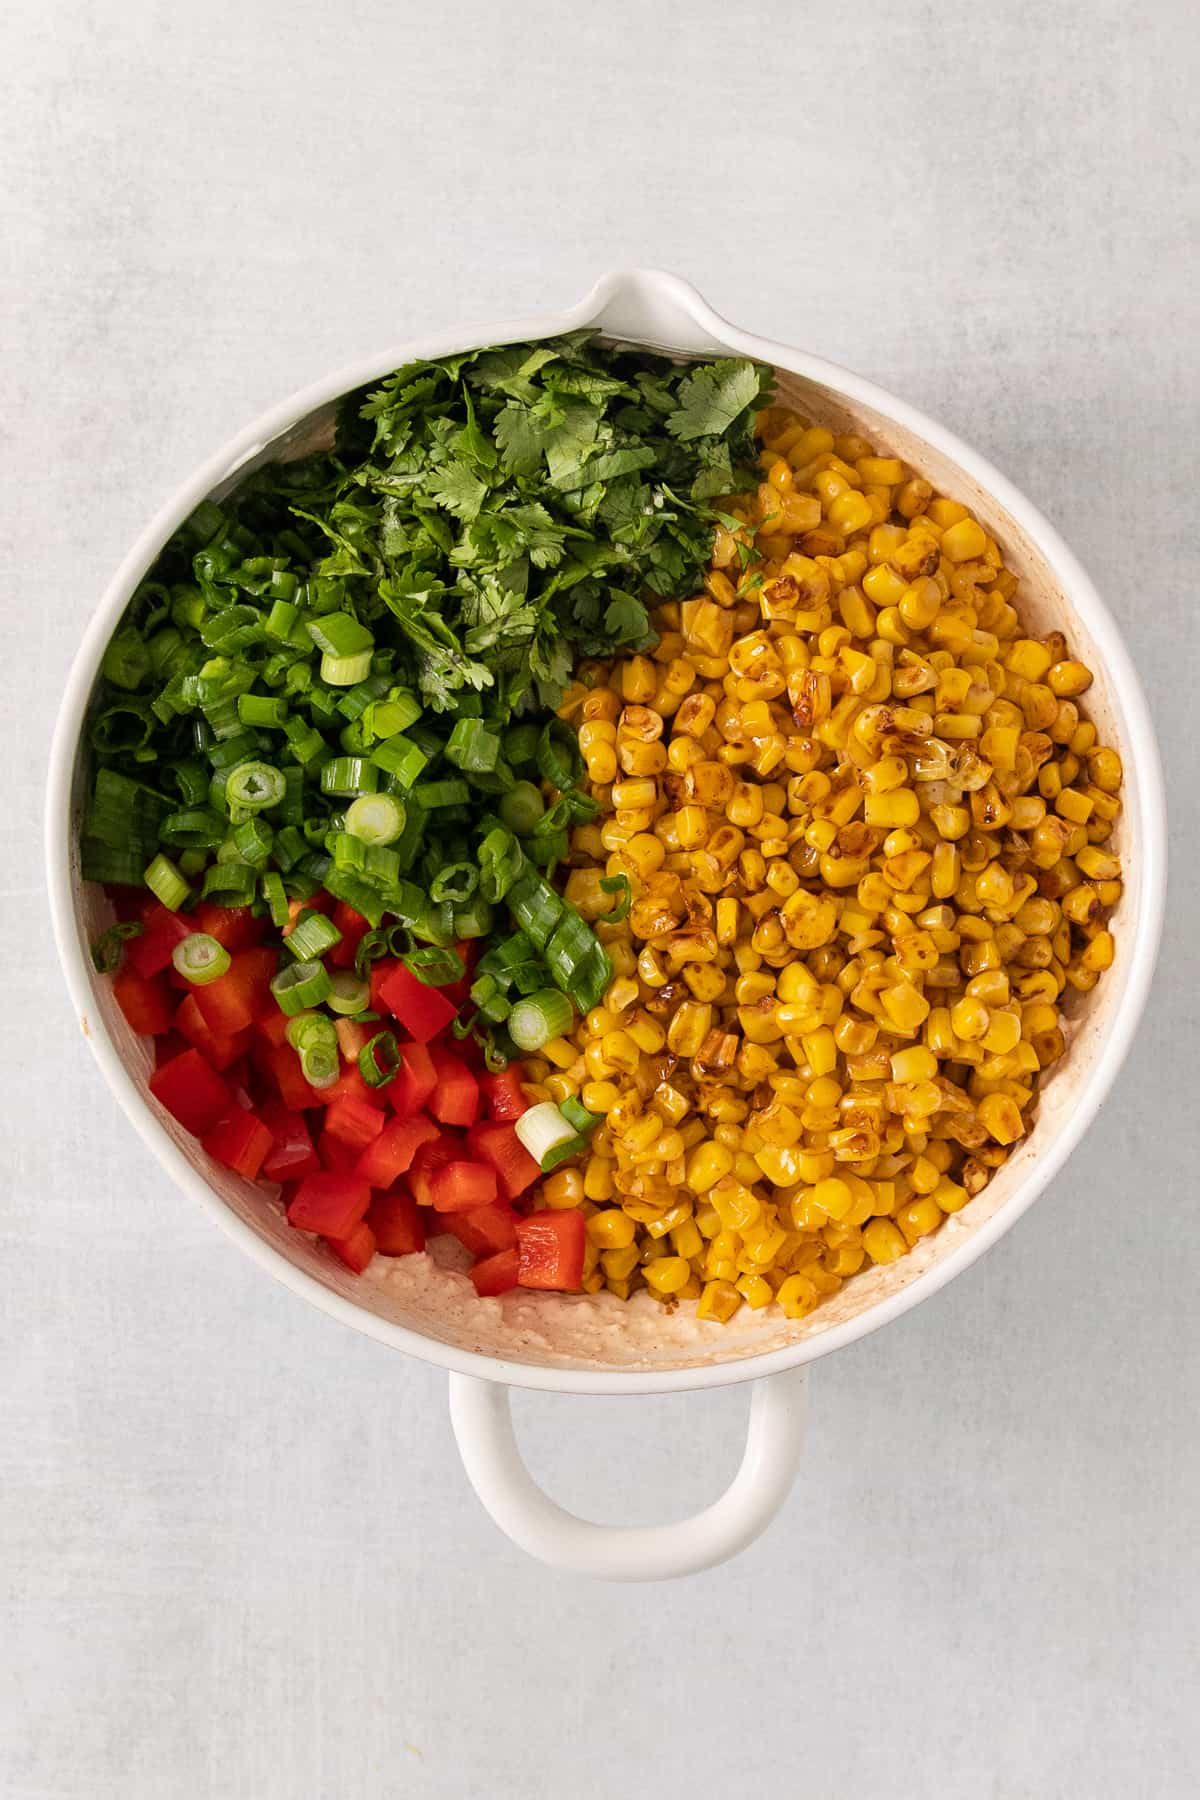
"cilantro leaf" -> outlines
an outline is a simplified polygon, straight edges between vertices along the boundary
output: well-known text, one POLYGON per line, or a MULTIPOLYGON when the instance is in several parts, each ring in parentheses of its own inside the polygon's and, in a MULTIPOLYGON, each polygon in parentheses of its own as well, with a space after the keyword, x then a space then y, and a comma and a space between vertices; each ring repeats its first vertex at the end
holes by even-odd
POLYGON ((746 360, 727 359, 698 368, 680 384, 676 409, 666 421, 666 429, 681 442, 723 434, 758 400, 762 391, 762 375, 758 366, 746 360))

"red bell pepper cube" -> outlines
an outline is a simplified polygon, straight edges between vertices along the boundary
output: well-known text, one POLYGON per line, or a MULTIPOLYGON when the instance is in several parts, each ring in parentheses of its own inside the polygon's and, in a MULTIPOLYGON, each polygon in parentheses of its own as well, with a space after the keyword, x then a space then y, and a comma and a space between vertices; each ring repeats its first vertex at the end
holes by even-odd
POLYGON ((259 1036, 273 1047, 277 1047, 287 1041, 287 1029, 290 1017, 277 1009, 272 1013, 258 1019, 255 1028, 259 1036))
POLYGON ((515 1248, 510 1248, 477 1262, 469 1272, 479 1297, 493 1297, 510 1290, 518 1286, 519 1254, 515 1248))
POLYGON ((436 1076, 436 1085, 428 1103, 429 1112, 441 1122, 460 1127, 467 1127, 474 1123, 479 1107, 479 1085, 475 1076, 453 1052, 443 1046, 434 1044, 429 1052, 436 1076))
POLYGON ((342 933, 342 940, 325 953, 324 959, 328 967, 336 969, 347 969, 353 967, 361 940, 371 928, 368 920, 346 902, 339 900, 332 914, 332 921, 342 933))
POLYGON ((248 1029, 235 1034, 215 1033, 209 1028, 196 1002, 194 993, 188 992, 174 1012, 173 1026, 205 1059, 214 1068, 221 1072, 231 1067, 248 1049, 252 1035, 248 1029))
POLYGON ((387 1010, 382 994, 383 984, 400 964, 396 958, 382 957, 371 962, 367 971, 370 988, 370 1010, 381 1014, 387 1010))
POLYGON ((457 1159, 447 1162, 431 1174, 429 1188, 434 1209, 443 1213, 466 1212, 495 1202, 497 1195, 496 1171, 490 1164, 457 1159))
POLYGON ((113 978, 113 993, 127 1022, 135 1033, 146 1036, 160 1036, 170 1030, 173 1020, 173 995, 167 982, 161 974, 146 978, 131 967, 124 967, 113 978))
POLYGON ((265 1179, 282 1183, 299 1179, 308 1174, 318 1172, 322 1166, 314 1148, 307 1124, 302 1113, 288 1109, 278 1100, 268 1099, 261 1102, 257 1109, 260 1117, 271 1133, 272 1143, 263 1162, 261 1173, 265 1179))
POLYGON ((455 1236, 476 1256, 487 1256, 515 1246, 517 1214, 505 1201, 479 1207, 467 1212, 454 1212, 446 1214, 441 1222, 445 1230, 455 1236))
POLYGON ((362 1273, 370 1262, 377 1246, 374 1234, 367 1221, 363 1219, 347 1237, 325 1236, 330 1248, 351 1271, 357 1274, 362 1273))
POLYGON ((203 1137, 202 1146, 214 1160, 232 1169, 247 1180, 254 1180, 258 1175, 272 1143, 272 1135, 268 1127, 253 1112, 244 1110, 238 1104, 203 1137))
POLYGON ((419 1252, 425 1249, 426 1234, 416 1201, 407 1192, 398 1191, 374 1195, 366 1219, 375 1235, 377 1248, 382 1255, 396 1256, 419 1252))
POLYGON ((524 1148, 511 1124, 502 1122, 476 1123, 469 1132, 467 1142, 473 1155, 491 1163, 496 1170, 500 1195, 507 1200, 514 1200, 540 1176, 540 1167, 524 1148))
POLYGON ((229 1110, 233 1102, 231 1089, 222 1076, 212 1069, 196 1049, 190 1048, 159 1066, 150 1077, 149 1088, 162 1105, 192 1134, 203 1137, 229 1110))
POLYGON ((489 1117, 494 1120, 513 1122, 531 1106, 522 1090, 520 1065, 513 1063, 500 1072, 484 1074, 479 1081, 480 1092, 489 1117))
POLYGON ((410 1117, 419 1113, 426 1105, 433 1093, 437 1083, 437 1076, 431 1052, 424 1044, 413 1043, 402 1045, 400 1068, 396 1076, 381 1091, 396 1113, 402 1117, 410 1117))
POLYGON ((288 1221, 296 1228, 329 1237, 346 1239, 365 1216, 370 1202, 370 1188, 351 1174, 329 1171, 307 1176, 300 1184, 288 1207, 288 1221))
POLYGON ((341 1073, 336 1082, 321 1092, 327 1105, 342 1100, 351 1100, 370 1105, 382 1114, 386 1088, 379 1089, 373 1088, 365 1081, 356 1063, 343 1063, 341 1073))
POLYGON ((408 1171, 417 1152, 423 1143, 431 1142, 439 1136, 438 1128, 429 1119, 418 1117, 413 1119, 390 1118, 379 1133, 361 1152, 356 1165, 356 1172, 374 1188, 389 1189, 397 1178, 408 1171))
POLYGON ((278 953, 270 947, 252 947, 233 952, 229 970, 216 981, 194 988, 197 1005, 211 1029, 220 1033, 232 1034, 278 1010, 269 984, 278 967, 278 953))
POLYGON ((447 1027, 456 1015, 457 1008, 439 989, 420 980, 402 964, 398 964, 381 984, 380 991, 384 1005, 394 1016, 411 1038, 424 1044, 447 1027))
POLYGON ((355 1174, 358 1155, 357 1150, 343 1139, 335 1136, 326 1130, 321 1132, 316 1144, 316 1150, 320 1164, 324 1169, 338 1173, 355 1174))
POLYGON ((142 907, 141 919, 144 929, 140 935, 126 941, 124 945, 124 964, 146 979, 170 968, 174 946, 194 931, 195 925, 189 917, 171 911, 152 899, 142 907))
POLYGON ((200 901, 191 916, 193 928, 210 935, 231 952, 259 944, 265 934, 268 921, 265 917, 256 918, 249 907, 225 907, 209 901, 200 901))
POLYGON ((154 1053, 156 1070, 180 1055, 189 1047, 185 1038, 173 1028, 167 1034, 158 1036, 151 1040, 154 1053))
POLYGON ((433 1206, 432 1181, 437 1172, 449 1163, 462 1157, 462 1141, 443 1133, 437 1139, 427 1142, 420 1146, 410 1166, 408 1184, 414 1196, 421 1205, 429 1207, 433 1206))
POLYGON ((516 1227, 519 1257, 519 1285, 530 1288, 562 1290, 577 1290, 582 1283, 585 1248, 585 1221, 583 1213, 576 1209, 539 1211, 518 1220, 516 1227))
POLYGON ((284 1105, 295 1112, 325 1106, 328 1090, 314 1089, 304 1076, 298 1053, 289 1044, 285 1043, 276 1048, 268 1049, 266 1062, 284 1105))
POLYGON ((334 1100, 326 1109, 324 1123, 325 1131, 348 1145, 357 1155, 382 1132, 386 1116, 376 1107, 355 1097, 334 1100))

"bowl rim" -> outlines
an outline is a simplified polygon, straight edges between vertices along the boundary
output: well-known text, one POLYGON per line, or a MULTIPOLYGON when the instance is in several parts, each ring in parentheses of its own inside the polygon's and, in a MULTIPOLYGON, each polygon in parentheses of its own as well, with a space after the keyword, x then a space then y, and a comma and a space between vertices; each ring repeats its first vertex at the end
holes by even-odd
POLYGON ((1166 881, 1166 801, 1155 732, 1142 688, 1117 626, 1084 568, 1040 510, 983 456, 936 421, 880 386, 800 349, 743 331, 716 313, 690 284, 662 270, 637 269, 606 274, 577 304, 560 313, 457 327, 401 343, 340 368, 277 402, 207 458, 157 509, 118 566, 79 644, 61 701, 51 745, 45 811, 45 851, 51 920, 68 990, 92 1054, 128 1118, 163 1167, 263 1269, 337 1320, 383 1343, 449 1370, 528 1389, 591 1394, 649 1394, 715 1388, 762 1378, 827 1356, 894 1321, 964 1271, 1010 1229, 1058 1173, 1094 1119, 1128 1052, 1146 1004, 1162 929, 1166 881), (685 1368, 654 1370, 544 1366, 466 1350, 379 1316, 326 1287, 237 1217, 177 1147, 135 1083, 94 1010, 90 968, 75 926, 70 859, 71 795, 80 729, 104 648, 132 593, 162 545, 201 499, 305 415, 404 363, 488 344, 556 336, 629 310, 670 319, 662 340, 638 331, 629 338, 650 348, 677 349, 680 321, 691 323, 698 340, 773 364, 874 409, 948 456, 1008 512, 1045 559, 1091 633, 1121 699, 1134 756, 1125 778, 1136 786, 1140 815, 1138 901, 1124 945, 1125 986, 1074 1106, 1011 1197, 963 1243, 896 1293, 817 1336, 778 1348, 685 1368))

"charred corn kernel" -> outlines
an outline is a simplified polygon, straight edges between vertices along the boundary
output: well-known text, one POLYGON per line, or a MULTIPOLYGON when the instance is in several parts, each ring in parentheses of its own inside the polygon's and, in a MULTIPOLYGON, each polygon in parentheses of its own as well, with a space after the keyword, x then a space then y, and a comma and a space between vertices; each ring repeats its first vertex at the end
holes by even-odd
POLYGON ((599 1079, 585 1082, 581 1090, 580 1097, 582 1103, 589 1112, 602 1116, 609 1115, 620 1099, 620 1091, 611 1081, 599 1079))
MULTIPOLYGON (((627 1279, 639 1265, 640 1257, 636 1246, 632 1241, 625 1245, 602 1249, 600 1257, 600 1264, 610 1282, 627 1279)), ((629 1223, 634 1224, 632 1218, 629 1223)))
POLYGON ((548 1207, 562 1209, 579 1207, 584 1198, 584 1186, 582 1173, 576 1168, 558 1170, 543 1180, 541 1187, 541 1195, 548 1207))
POLYGON ((1090 752, 1087 759, 1089 777, 1093 785, 1108 795, 1115 795, 1119 791, 1123 777, 1123 769, 1120 755, 1112 748, 1100 747, 1090 752))
POLYGON ((722 1144, 712 1141, 708 1141, 699 1145, 688 1158, 686 1168, 686 1184, 693 1193, 706 1193, 719 1181, 731 1171, 734 1165, 734 1154, 722 1144))
POLYGON ((794 1319, 803 1318, 817 1307, 821 1296, 813 1281, 802 1273, 795 1273, 786 1277, 780 1286, 775 1297, 780 1307, 787 1317, 794 1319))
POLYGON ((970 1041, 983 1038, 988 1030, 989 1016, 987 1009, 976 1000, 965 996, 950 1009, 950 1023, 955 1034, 960 1040, 970 1041))
POLYGON ((572 1067, 578 1057, 578 1049, 569 1039, 560 1037, 549 1041, 542 1048, 541 1055, 560 1069, 566 1070, 572 1067))
POLYGON ((720 1323, 726 1323, 732 1318, 742 1303, 742 1297, 730 1281, 710 1280, 705 1283, 697 1303, 697 1317, 715 1320, 720 1323))
POLYGON ((969 1197, 966 1187, 944 1179, 938 1185, 931 1197, 943 1213, 957 1212, 965 1205, 969 1197))
POLYGON ((875 1218, 864 1226, 862 1236, 863 1248, 874 1264, 882 1264, 894 1262, 906 1254, 909 1246, 901 1232, 891 1220, 886 1218, 875 1218))
POLYGON ((681 1256, 668 1255, 645 1264, 643 1271, 647 1286, 656 1294, 664 1297, 679 1293, 686 1284, 691 1274, 690 1264, 681 1256))
POLYGON ((949 525, 943 534, 941 541, 942 554, 951 562, 960 563, 977 559, 983 555, 987 545, 986 535, 981 526, 973 519, 963 518, 949 525))
POLYGON ((683 1058, 694 1058, 698 1053, 712 1026, 713 1014, 712 1005, 698 1002, 685 1002, 675 1011, 667 1030, 667 1046, 675 1056, 683 1058))
MULTIPOLYGON (((895 1223, 910 1248, 922 1237, 935 1230, 942 1220, 943 1212, 931 1194, 915 1198, 896 1210, 895 1223)), ((867 1237, 864 1230, 864 1244, 867 1237)))
POLYGON ((1121 874, 1121 863, 1118 857, 1103 851, 1096 846, 1086 845, 1076 853, 1076 861, 1081 873, 1090 879, 1099 880, 1107 880, 1119 878, 1121 874))
POLYGON ((1080 957, 1080 966, 1091 973, 1098 973, 1110 967, 1114 959, 1115 949, 1113 935, 1107 930, 1100 930, 1090 941, 1080 957))
POLYGON ((932 1081, 937 1073, 938 1065, 936 1057, 930 1049, 924 1046, 915 1045, 891 1055, 890 1062, 892 1080, 902 1083, 914 1083, 932 1081))
POLYGON ((598 1156, 593 1152, 584 1164, 584 1194, 586 1199, 593 1202, 604 1201, 612 1198, 615 1190, 613 1176, 615 1165, 613 1159, 598 1156))
POLYGON ((775 1297, 774 1292, 769 1283, 759 1274, 742 1274, 735 1283, 736 1290, 754 1310, 758 1310, 770 1304, 775 1297))
POLYGON ((1083 693, 1091 686, 1093 678, 1091 671, 1081 661, 1063 660, 1052 665, 1046 675, 1046 681, 1052 692, 1059 698, 1073 697, 1083 693))
POLYGON ((995 1141, 1003 1145, 1008 1145, 1018 1140, 1024 1133, 1024 1127, 1019 1109, 1011 1098, 1001 1093, 993 1093, 985 1096, 979 1103, 977 1114, 980 1123, 995 1141))

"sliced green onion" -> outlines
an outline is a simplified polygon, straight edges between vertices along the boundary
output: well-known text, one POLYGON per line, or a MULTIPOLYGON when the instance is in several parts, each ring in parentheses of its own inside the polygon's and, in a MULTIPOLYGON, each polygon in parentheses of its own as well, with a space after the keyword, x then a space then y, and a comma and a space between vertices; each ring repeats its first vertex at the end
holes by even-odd
POLYGON ((322 765, 320 776, 320 784, 322 792, 337 796, 355 796, 375 793, 378 785, 378 770, 373 764, 360 757, 343 756, 331 759, 322 765))
POLYGON ((241 860, 251 864, 264 864, 272 848, 274 833, 269 823, 253 815, 234 830, 231 840, 241 860))
POLYGON ((597 923, 619 923, 629 915, 632 899, 631 883, 627 874, 621 872, 613 876, 602 878, 600 884, 602 891, 620 895, 619 899, 610 911, 598 916, 597 923))
POLYGON ((430 761, 428 754, 410 738, 400 731, 375 747, 371 754, 370 761, 386 774, 394 777, 407 789, 413 786, 430 761))
POLYGON ((339 657, 328 654, 322 656, 320 671, 322 680, 332 687, 352 687, 364 681, 370 674, 373 654, 369 649, 355 655, 339 657))
POLYGON ((271 990, 281 1010, 290 1017, 323 1003, 331 990, 331 979, 323 964, 317 961, 295 963, 281 970, 271 981, 271 990))
POLYGON ((281 870, 286 873, 292 869, 308 851, 308 845, 300 830, 290 825, 275 834, 271 852, 273 859, 281 870))
POLYGON ((214 863, 205 873, 202 892, 205 898, 220 894, 222 904, 229 905, 250 904, 256 893, 258 876, 255 868, 245 863, 232 861, 224 863, 214 863))
POLYGON ((544 951, 563 915, 564 904, 560 897, 542 877, 530 872, 511 888, 506 897, 507 904, 520 926, 527 934, 537 949, 544 951))
POLYGON ((267 905, 273 925, 277 928, 281 928, 288 923, 290 915, 288 899, 281 875, 275 871, 269 871, 262 876, 261 881, 262 898, 267 905))
POLYGON ((234 735, 219 736, 217 741, 209 747, 207 754, 211 769, 217 775, 228 775, 241 763, 252 769, 265 768, 270 765, 259 765, 252 756, 260 743, 256 732, 238 730, 234 735))
POLYGON ((546 1160, 564 1146, 577 1142, 577 1133, 553 1102, 547 1101, 533 1105, 515 1121, 514 1128, 519 1141, 543 1171, 546 1167, 546 1160))
POLYGON ((582 1135, 589 1133, 601 1122, 601 1116, 589 1111, 575 1095, 568 1095, 558 1103, 561 1111, 568 1122, 582 1135))
POLYGON ((331 990, 326 1002, 332 1011, 345 1016, 355 1016, 367 1011, 370 1001, 370 984, 351 970, 339 970, 331 976, 331 990))
POLYGON ((558 790, 565 791, 573 787, 583 771, 583 760, 578 744, 577 732, 563 720, 552 718, 544 728, 539 738, 536 761, 539 773, 558 790))
POLYGON ((286 793, 286 782, 283 772, 272 765, 259 761, 242 762, 230 771, 225 790, 227 803, 244 808, 251 814, 279 805, 286 793))
POLYGON ((151 672, 151 658, 141 632, 134 627, 129 627, 117 632, 110 642, 101 663, 101 671, 105 678, 116 686, 129 690, 137 689, 151 672))
POLYGON ((432 944, 408 952, 402 958, 404 965, 425 984, 440 987, 461 980, 466 971, 461 955, 444 945, 432 944))
POLYGON ((491 932, 494 921, 493 907, 477 891, 465 904, 455 906, 453 917, 453 934, 456 939, 476 939, 487 936, 491 932))
POLYGON ((98 973, 112 974, 119 968, 123 955, 123 946, 126 941, 143 934, 145 929, 144 925, 136 921, 128 921, 115 924, 106 929, 91 946, 91 957, 93 966, 98 973))
POLYGON ((355 973, 360 978, 364 978, 371 963, 390 954, 389 935, 386 929, 376 928, 366 933, 360 941, 355 955, 355 973))
POLYGON ((374 646, 374 635, 354 617, 344 612, 334 612, 307 620, 308 634, 323 653, 336 658, 349 658, 371 651, 374 646))
POLYGON ((332 1048, 337 1042, 335 1023, 323 1014, 313 1011, 304 1011, 289 1018, 285 1033, 288 1043, 299 1052, 321 1044, 332 1048))
POLYGON ((168 910, 177 911, 190 892, 188 884, 175 864, 163 854, 159 852, 142 872, 145 884, 168 910))
POLYGON ((532 832, 545 812, 545 805, 541 792, 532 782, 521 780, 501 796, 498 805, 499 815, 504 824, 513 832, 522 837, 532 832))
POLYGON ((303 768, 308 768, 327 753, 327 746, 325 741, 306 720, 291 716, 285 723, 284 730, 291 755, 303 768))
POLYGON ((190 808, 170 814, 163 822, 159 832, 162 840, 177 848, 200 849, 215 849, 225 840, 228 822, 215 812, 198 808, 190 808))
POLYGON ((374 1035, 361 1049, 358 1056, 358 1066, 365 1082, 372 1088, 380 1088, 395 1078, 399 1071, 402 1060, 397 1038, 391 1030, 384 1030, 374 1035))
POLYGON ((467 804, 470 799, 470 789, 467 783, 461 779, 451 778, 422 783, 412 789, 412 798, 416 804, 426 810, 467 804))
POLYGON ((529 1053, 539 1050, 553 1039, 564 1036, 570 1029, 574 1016, 570 1000, 558 990, 547 988, 519 1001, 512 1009, 508 1018, 508 1030, 518 1050, 529 1053))
POLYGON ((478 852, 481 874, 480 891, 488 902, 497 903, 506 898, 521 876, 525 863, 524 853, 514 834, 501 825, 486 833, 479 847, 478 852))
POLYGON ((324 953, 342 940, 342 932, 327 915, 317 910, 309 910, 300 913, 295 925, 285 940, 286 946, 300 964, 322 957, 324 953))
POLYGON ((469 999, 482 1016, 494 1023, 503 1023, 511 1012, 510 1002, 504 997, 496 977, 490 973, 479 977, 473 984, 469 992, 469 999))
POLYGON ((287 717, 288 701, 280 696, 265 696, 246 693, 238 697, 237 705, 239 720, 247 726, 268 728, 281 726, 287 717))
POLYGON ((504 735, 504 754, 509 763, 515 767, 522 767, 536 763, 540 733, 539 728, 534 723, 522 723, 511 727, 504 735))
POLYGON ((386 739, 403 732, 421 717, 423 709, 413 693, 403 689, 393 689, 386 699, 372 702, 365 710, 363 716, 364 728, 371 739, 386 739))
POLYGON ((301 1073, 312 1088, 320 1090, 333 1086, 340 1077, 341 1069, 339 1053, 335 1042, 332 1047, 322 1042, 310 1045, 300 1052, 301 1073))
POLYGON ((324 866, 318 879, 318 885, 323 885, 328 893, 352 907, 369 921, 372 926, 379 927, 390 900, 386 906, 382 893, 351 872, 333 866, 326 857, 323 861, 324 866))
POLYGON ((282 642, 288 642, 299 615, 299 608, 285 600, 278 599, 273 604, 265 622, 265 629, 268 635, 282 642))
POLYGON ((346 831, 369 845, 380 846, 390 844, 404 832, 407 815, 405 806, 392 794, 363 794, 348 807, 345 819, 346 831))
POLYGON ((461 904, 469 900, 479 885, 479 871, 473 864, 462 862, 444 864, 431 882, 429 892, 434 904, 440 904, 446 901, 461 904))
POLYGON ((212 936, 203 932, 194 932, 178 942, 172 952, 172 963, 177 972, 193 985, 199 986, 206 985, 218 979, 228 970, 231 960, 229 951, 212 936))
POLYGON ((567 1142, 557 1145, 546 1154, 540 1165, 542 1173, 547 1174, 572 1157, 588 1150, 589 1146, 587 1138, 581 1135, 576 1135, 567 1142))
POLYGON ((444 748, 447 759, 468 773, 489 773, 495 769, 501 753, 501 740, 499 735, 489 730, 480 719, 459 717, 444 748))

